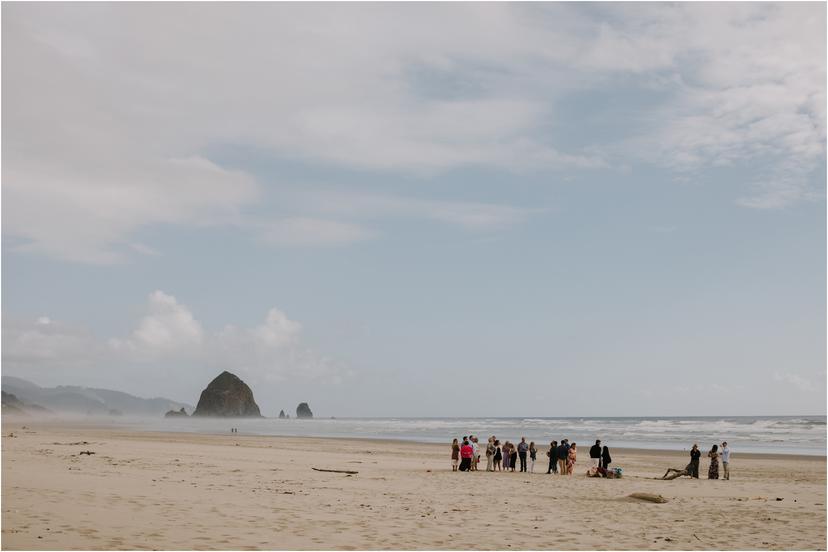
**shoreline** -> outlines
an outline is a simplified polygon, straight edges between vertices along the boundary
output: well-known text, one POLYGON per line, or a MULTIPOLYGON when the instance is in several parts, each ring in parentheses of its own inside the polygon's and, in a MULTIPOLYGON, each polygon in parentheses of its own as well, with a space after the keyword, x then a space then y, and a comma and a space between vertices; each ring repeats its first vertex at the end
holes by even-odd
MULTIPOLYGON (((448 437, 445 443, 437 443, 430 441, 420 441, 413 439, 398 439, 373 437, 341 436, 284 435, 248 433, 234 433, 214 431, 202 431, 156 430, 132 428, 125 424, 110 424, 100 420, 57 420, 12 418, 4 416, 2 422, 3 428, 9 424, 16 424, 46 427, 59 427, 69 429, 85 429, 100 431, 122 432, 124 439, 141 435, 147 437, 178 436, 186 439, 195 436, 225 437, 229 439, 244 440, 307 440, 313 442, 326 442, 337 441, 363 443, 370 443, 378 445, 414 445, 441 448, 449 446, 452 437, 448 437)), ((744 452, 734 449, 733 458, 761 460, 770 460, 774 459, 799 461, 824 460, 828 459, 828 453, 817 454, 777 452, 744 452)), ((641 456, 685 456, 689 454, 690 447, 683 450, 664 448, 623 447, 610 447, 612 454, 625 454, 641 456)), ((546 449, 542 444, 538 449, 540 458, 546 449)), ((226 418, 227 423, 232 423, 233 418, 226 418)), ((582 455, 588 451, 588 447, 583 449, 582 455)), ((705 453, 704 447, 700 447, 704 457, 705 453)))

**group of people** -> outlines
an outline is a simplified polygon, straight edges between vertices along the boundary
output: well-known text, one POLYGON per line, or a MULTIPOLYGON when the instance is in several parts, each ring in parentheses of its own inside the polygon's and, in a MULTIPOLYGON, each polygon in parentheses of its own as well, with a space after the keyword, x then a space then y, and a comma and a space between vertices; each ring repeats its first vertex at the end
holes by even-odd
MULTIPOLYGON (((708 471, 708 479, 719 479, 719 460, 721 459, 723 470, 723 479, 730 480, 730 450, 726 441, 721 443, 721 451, 715 443, 707 455, 710 460, 708 471)), ((690 452, 691 460, 687 467, 690 476, 694 478, 699 478, 699 467, 701 455, 698 444, 694 444, 690 452)))
MULTIPOLYGON (((508 441, 503 443, 494 436, 489 437, 485 450, 486 460, 486 471, 516 471, 518 464, 520 472, 534 473, 538 450, 534 441, 527 443, 525 437, 516 445, 508 441)), ((455 437, 452 443, 451 451, 452 471, 477 471, 481 458, 481 450, 477 435, 464 436, 459 442, 455 437)), ((570 444, 568 439, 564 439, 559 443, 552 440, 546 453, 549 460, 547 474, 572 475, 577 461, 577 446, 574 442, 570 444)), ((607 472, 612 461, 608 447, 602 447, 599 439, 590 449, 590 471, 599 475, 607 472)))
MULTIPOLYGON (((486 471, 516 471, 519 464, 519 471, 533 473, 537 458, 538 450, 534 441, 527 443, 524 436, 517 445, 507 441, 502 443, 494 435, 489 438, 485 449, 486 463, 486 471)), ((454 438, 451 449, 452 471, 478 471, 478 466, 481 460, 481 449, 477 435, 463 436, 461 442, 454 438)), ((546 454, 549 460, 547 474, 572 475, 577 461, 577 444, 566 439, 559 441, 552 441, 546 454)), ((609 468, 612 461, 609 448, 601 445, 601 441, 597 439, 589 451, 590 461, 588 475, 609 477, 613 475, 609 468)), ((714 444, 707 455, 710 460, 708 471, 708 479, 719 479, 719 464, 721 459, 724 480, 730 480, 730 450, 726 441, 720 445, 714 444)), ((694 444, 690 452, 690 462, 682 473, 698 479, 701 454, 698 444, 694 444)))

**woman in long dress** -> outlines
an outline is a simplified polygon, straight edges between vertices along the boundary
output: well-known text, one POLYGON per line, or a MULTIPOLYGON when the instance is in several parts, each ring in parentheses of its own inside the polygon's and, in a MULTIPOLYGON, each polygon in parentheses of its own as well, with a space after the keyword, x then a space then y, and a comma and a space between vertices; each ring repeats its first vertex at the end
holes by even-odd
POLYGON ((714 444, 711 450, 708 454, 708 456, 710 459, 710 464, 708 474, 708 479, 719 479, 719 460, 718 445, 714 444))
POLYGON ((576 447, 576 443, 573 442, 569 450, 566 463, 567 471, 567 475, 572 475, 574 470, 574 466, 576 462, 577 451, 576 447))
POLYGON ((451 460, 452 466, 452 471, 457 471, 458 469, 460 457, 460 446, 456 437, 452 444, 451 460))

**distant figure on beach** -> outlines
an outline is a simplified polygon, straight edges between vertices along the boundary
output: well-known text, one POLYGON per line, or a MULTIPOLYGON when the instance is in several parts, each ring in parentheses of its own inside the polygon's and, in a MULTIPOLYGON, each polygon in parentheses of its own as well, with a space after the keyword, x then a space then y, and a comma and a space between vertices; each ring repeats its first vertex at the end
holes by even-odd
POLYGON ((576 462, 577 451, 576 447, 576 443, 573 442, 569 448, 566 465, 567 467, 567 475, 572 475, 574 471, 574 467, 576 462))
POLYGON ((471 462, 473 454, 473 449, 469 443, 467 437, 463 442, 463 444, 460 451, 461 461, 459 468, 460 471, 470 471, 471 467, 471 462))
POLYGON ((601 446, 601 441, 597 439, 595 443, 590 449, 590 467, 597 469, 600 465, 602 451, 601 446))
POLYGON ((609 470, 609 467, 612 462, 608 446, 604 446, 602 452, 602 459, 601 466, 605 471, 609 470))
POLYGON ((567 475, 567 459, 568 455, 567 440, 563 439, 557 449, 557 455, 559 471, 559 475, 567 475))
POLYGON ((471 471, 477 471, 479 462, 479 449, 478 438, 475 436, 470 436, 470 443, 472 447, 473 451, 471 471))
POLYGON ((518 458, 518 454, 517 447, 513 444, 510 443, 510 451, 511 455, 510 462, 510 468, 512 472, 515 472, 518 458))
POLYGON ((502 452, 499 440, 494 440, 494 454, 493 458, 494 466, 493 471, 501 471, 502 452))
POLYGON ((533 440, 529 445, 529 473, 534 473, 534 466, 536 461, 537 451, 533 440))
POLYGON ((557 455, 557 441, 551 441, 549 450, 546 453, 549 459, 549 464, 547 474, 557 473, 557 466, 558 462, 557 455))
POLYGON ((723 472, 723 480, 730 480, 730 470, 729 466, 730 460, 730 451, 727 445, 726 441, 722 443, 721 453, 723 472))
POLYGON ((690 477, 699 479, 699 468, 701 453, 700 449, 698 448, 698 444, 694 444, 692 448, 690 453, 691 459, 689 467, 690 467, 690 477))
POLYGON ((460 446, 456 437, 452 442, 451 453, 451 459, 452 471, 457 471, 458 469, 460 458, 460 446))
POLYGON ((708 479, 719 479, 719 460, 718 445, 714 444, 711 450, 708 454, 708 456, 710 459, 710 464, 708 474, 708 479))
POLYGON ((493 465, 494 449, 495 449, 494 442, 494 436, 491 436, 488 441, 486 449, 487 465, 486 472, 494 471, 493 465))
POLYGON ((527 453, 529 446, 526 442, 525 437, 521 437, 521 442, 517 446, 517 451, 519 456, 520 464, 520 472, 527 472, 527 453))

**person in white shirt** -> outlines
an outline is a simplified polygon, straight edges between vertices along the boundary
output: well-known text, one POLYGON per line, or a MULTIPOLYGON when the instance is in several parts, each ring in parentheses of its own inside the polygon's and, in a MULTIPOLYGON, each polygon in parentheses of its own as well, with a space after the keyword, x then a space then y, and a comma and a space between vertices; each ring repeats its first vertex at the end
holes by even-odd
POLYGON ((472 467, 472 471, 478 471, 478 465, 480 457, 480 450, 477 437, 470 437, 471 445, 473 449, 472 467))
POLYGON ((723 442, 722 445, 721 454, 723 469, 723 480, 729 480, 730 472, 729 465, 730 455, 730 451, 728 447, 727 442, 723 442))

